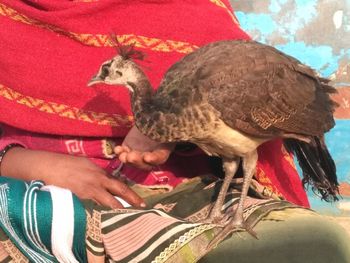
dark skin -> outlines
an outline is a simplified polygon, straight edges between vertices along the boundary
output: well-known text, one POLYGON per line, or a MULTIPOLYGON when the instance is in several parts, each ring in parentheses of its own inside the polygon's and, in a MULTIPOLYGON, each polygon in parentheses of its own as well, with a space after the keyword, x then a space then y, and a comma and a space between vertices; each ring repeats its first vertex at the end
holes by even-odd
POLYGON ((134 126, 129 132, 120 146, 116 146, 114 150, 118 157, 121 162, 127 164, 132 165, 140 169, 147 170, 151 170, 154 166, 159 165, 165 163, 176 144, 167 143, 165 144, 161 144, 154 141, 145 136, 134 126))
MULTIPOLYGON (((33 150, 18 147, 14 147, 7 152, 1 163, 1 174, 14 178, 30 181, 31 180, 42 180, 48 185, 53 185, 69 189, 81 199, 90 199, 101 205, 113 208, 122 208, 122 204, 113 197, 118 196, 133 206, 138 207, 145 207, 144 201, 132 190, 125 184, 117 179, 112 177, 105 171, 85 157, 81 157, 45 151, 33 150)), ((117 146, 115 150, 117 155, 122 162, 128 165, 132 165, 141 169, 151 170, 153 166, 164 163, 168 158, 172 150, 173 146, 169 145, 164 145, 156 143, 143 136, 136 128, 132 128, 121 146, 117 146)))

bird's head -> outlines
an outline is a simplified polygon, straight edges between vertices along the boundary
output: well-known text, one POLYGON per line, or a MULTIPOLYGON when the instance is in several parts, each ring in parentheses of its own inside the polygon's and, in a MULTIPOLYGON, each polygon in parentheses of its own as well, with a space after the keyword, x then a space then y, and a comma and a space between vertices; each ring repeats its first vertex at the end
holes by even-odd
POLYGON ((110 60, 103 62, 99 69, 98 73, 88 82, 88 86, 100 83, 104 83, 110 85, 122 85, 128 88, 132 92, 134 92, 134 88, 137 84, 140 79, 143 75, 143 72, 133 60, 133 58, 139 59, 143 59, 143 54, 138 51, 134 50, 133 46, 124 46, 119 48, 118 55, 114 57, 110 60))

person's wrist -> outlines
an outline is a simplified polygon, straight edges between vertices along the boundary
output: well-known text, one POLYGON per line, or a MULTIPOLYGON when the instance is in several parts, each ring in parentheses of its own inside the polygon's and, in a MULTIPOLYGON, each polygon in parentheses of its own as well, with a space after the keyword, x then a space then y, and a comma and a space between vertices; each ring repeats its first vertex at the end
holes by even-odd
POLYGON ((10 150, 14 148, 19 147, 23 148, 24 147, 20 144, 16 143, 12 143, 5 146, 5 147, 0 150, 0 176, 2 175, 1 170, 2 164, 5 156, 10 150))

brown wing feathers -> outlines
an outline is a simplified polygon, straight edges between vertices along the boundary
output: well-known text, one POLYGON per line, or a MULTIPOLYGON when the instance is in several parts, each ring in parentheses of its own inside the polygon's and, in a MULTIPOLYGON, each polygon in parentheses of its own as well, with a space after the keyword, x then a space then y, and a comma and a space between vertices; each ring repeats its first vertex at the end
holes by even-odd
MULTIPOLYGON (((292 133, 312 135, 321 135, 334 126, 332 111, 324 105, 330 105, 330 98, 324 91, 324 87, 333 91, 330 86, 324 86, 313 71, 296 60, 289 57, 276 56, 277 51, 268 47, 253 48, 248 45, 242 45, 240 50, 231 56, 225 55, 223 58, 229 66, 219 67, 221 72, 208 74, 207 85, 211 86, 209 98, 211 104, 221 112, 223 120, 233 127, 239 122, 251 122, 251 125, 260 130, 262 137, 268 134, 277 135, 278 131, 292 133), (233 93, 232 84, 235 90, 233 93)), ((209 61, 204 67, 212 68, 209 61)), ((252 133, 248 129, 242 132, 252 133)))

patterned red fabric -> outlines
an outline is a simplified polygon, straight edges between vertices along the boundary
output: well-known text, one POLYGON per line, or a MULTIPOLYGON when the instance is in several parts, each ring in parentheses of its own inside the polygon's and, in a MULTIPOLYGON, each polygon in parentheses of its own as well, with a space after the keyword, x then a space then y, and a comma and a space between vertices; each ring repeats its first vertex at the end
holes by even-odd
MULTIPOLYGON (((59 136, 124 137, 132 124, 132 116, 130 108, 129 96, 127 90, 104 85, 100 85, 94 88, 89 88, 85 85, 95 73, 102 62, 114 56, 116 52, 110 40, 111 33, 117 35, 119 42, 123 44, 133 44, 147 55, 146 61, 140 62, 154 87, 158 85, 164 73, 173 63, 200 46, 214 41, 228 39, 249 39, 248 35, 241 30, 229 6, 229 0, 193 0, 189 1, 139 0, 130 1, 124 0, 90 0, 79 1, 57 0, 28 0, 24 1, 0 0, 0 121, 10 126, 39 134, 59 136)), ((273 190, 281 193, 291 201, 303 205, 308 206, 307 199, 296 172, 288 160, 289 156, 282 153, 282 146, 280 142, 274 142, 261 149, 258 178, 273 190)), ((38 142, 32 148, 42 148, 38 142)))
POLYGON ((165 71, 176 61, 199 46, 221 39, 249 38, 234 22, 228 10, 208 0, 180 1, 121 1, 109 0, 85 2, 44 0, 36 1, 23 1, 1 0, 0 33, 0 68, 7 68, 0 71, 0 82, 3 93, 19 92, 15 95, 0 96, 0 110, 1 120, 9 125, 36 132, 66 135, 95 136, 124 136, 131 124, 130 119, 131 115, 128 92, 123 89, 102 85, 96 88, 88 88, 86 84, 97 71, 102 62, 117 54, 108 39, 113 32, 118 36, 121 43, 127 44, 133 43, 147 54, 147 62, 142 63, 154 87, 158 85, 165 71))

